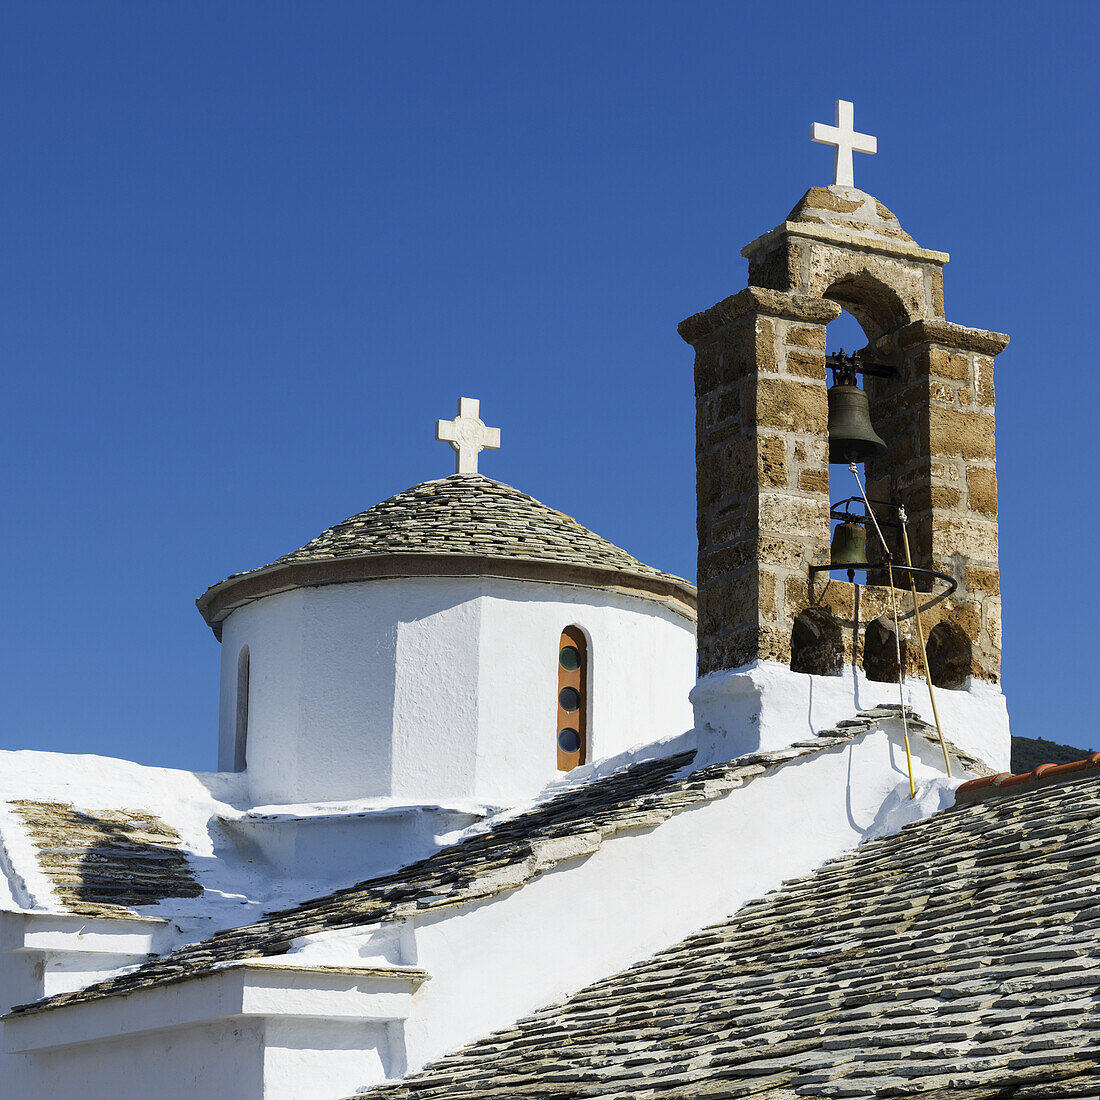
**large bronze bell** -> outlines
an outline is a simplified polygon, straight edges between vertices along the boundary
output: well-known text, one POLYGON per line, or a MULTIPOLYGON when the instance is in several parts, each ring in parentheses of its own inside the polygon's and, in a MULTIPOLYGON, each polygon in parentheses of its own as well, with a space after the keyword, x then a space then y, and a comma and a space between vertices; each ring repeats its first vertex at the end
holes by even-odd
POLYGON ((860 463, 882 454, 886 449, 886 444, 876 433, 871 423, 867 393, 855 384, 844 382, 838 382, 828 389, 828 460, 830 464, 841 464, 860 463))
POLYGON ((835 528, 831 542, 830 563, 833 568, 867 566, 866 549, 866 528, 861 524, 853 522, 842 522, 835 528))

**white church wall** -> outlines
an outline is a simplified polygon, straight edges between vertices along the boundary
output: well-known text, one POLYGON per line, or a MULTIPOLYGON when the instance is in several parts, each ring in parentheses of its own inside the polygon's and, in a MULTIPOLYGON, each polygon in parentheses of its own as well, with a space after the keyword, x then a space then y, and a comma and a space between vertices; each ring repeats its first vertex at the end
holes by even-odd
POLYGON ((482 819, 485 815, 430 805, 384 806, 359 812, 341 807, 341 812, 304 814, 252 812, 222 823, 226 832, 258 851, 286 886, 289 879, 302 885, 293 892, 304 897, 379 875, 433 854, 450 837, 482 819))
POLYGON ((615 837, 586 859, 572 862, 488 903, 415 919, 416 963, 432 976, 420 991, 404 1032, 410 1070, 681 940, 710 923, 723 919, 751 900, 853 848, 865 837, 891 832, 952 802, 954 787, 972 775, 964 772, 947 781, 937 764, 938 748, 926 743, 914 746, 917 778, 924 796, 910 802, 899 723, 889 722, 890 732, 874 732, 806 760, 797 760, 721 798, 676 815, 653 830, 615 837))
POLYGON ((921 799, 909 801, 899 722, 886 720, 883 728, 811 757, 794 760, 728 794, 675 815, 654 828, 614 836, 587 857, 579 857, 509 893, 379 927, 345 930, 301 938, 290 955, 229 967, 206 977, 13 1020, 4 1027, 0 1095, 110 1097, 144 1095, 133 1067, 155 1065, 168 1082, 159 1094, 171 1100, 198 1095, 333 1100, 402 1073, 637 961, 736 911, 741 905, 859 844, 943 807, 966 774, 943 780, 934 744, 914 743, 921 799))
POLYGON ((610 592, 595 592, 570 586, 499 582, 483 597, 479 696, 483 699, 478 740, 476 794, 485 801, 507 803, 529 796, 562 773, 557 771, 556 720, 559 639, 564 627, 580 626, 588 642, 588 761, 621 754, 632 748, 681 734, 693 727, 693 717, 688 696, 696 678, 695 624, 660 604, 610 592))
POLYGON ((226 968, 198 979, 10 1020, 4 1024, 0 1082, 21 1091, 0 1094, 39 1097, 70 1094, 91 1100, 152 1095, 177 1100, 203 1095, 261 1100, 338 1100, 354 1091, 363 1080, 377 1080, 403 1071, 406 1057, 399 1023, 408 1013, 414 989, 425 979, 421 972, 392 967, 344 969, 270 965, 261 962, 226 968))
POLYGON ((265 1021, 264 1030, 263 1073, 264 1077, 263 1100, 337 1100, 352 1095, 365 1079, 380 1080, 403 1073, 403 1060, 394 1065, 390 1053, 391 1030, 387 1024, 374 1022, 279 1018, 265 1021))
MULTIPOLYGON (((430 802, 476 797, 476 765, 479 749, 479 713, 492 703, 482 694, 479 676, 482 640, 483 581, 425 579, 387 583, 388 595, 396 600, 397 636, 394 703, 392 713, 393 766, 389 792, 401 799, 430 802)), ((370 584, 359 586, 365 599, 373 598, 370 584)))
POLYGON ((590 641, 590 759, 681 733, 693 725, 688 693, 695 680, 694 624, 659 604, 615 592, 551 584, 475 578, 413 578, 350 583, 277 594, 237 609, 222 628, 221 760, 231 760, 235 725, 237 663, 241 646, 248 645, 251 661, 247 780, 253 801, 277 804, 383 797, 436 803, 475 800, 506 804, 531 797, 556 776, 555 717, 558 639, 564 626, 579 625, 590 641))
MULTIPOLYGON (((691 692, 701 760, 724 760, 755 751, 770 751, 817 734, 880 703, 900 703, 897 683, 869 681, 861 670, 848 666, 839 677, 796 673, 778 662, 758 661, 738 669, 717 671, 702 678, 691 692)), ((1007 706, 999 685, 973 679, 965 690, 935 689, 936 703, 945 737, 963 751, 974 755, 998 772, 1010 769, 1011 743, 1007 706)), ((934 716, 925 680, 909 677, 904 686, 904 702, 932 725, 934 716)))
POLYGON ((85 1045, 34 1054, 8 1054, 0 1060, 0 1096, 15 1098, 79 1097, 83 1100, 115 1100, 154 1096, 159 1100, 194 1100, 198 1097, 265 1100, 263 1020, 237 1020, 228 1026, 224 1023, 179 1028, 151 1035, 85 1045))

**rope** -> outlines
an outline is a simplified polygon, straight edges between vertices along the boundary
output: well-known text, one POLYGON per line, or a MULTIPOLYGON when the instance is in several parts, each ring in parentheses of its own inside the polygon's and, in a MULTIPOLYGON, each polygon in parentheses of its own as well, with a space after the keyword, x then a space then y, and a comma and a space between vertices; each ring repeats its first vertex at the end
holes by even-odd
MULTIPOLYGON (((914 618, 920 644, 923 666, 932 710, 943 757, 947 776, 951 777, 951 765, 939 718, 928 660, 924 633, 921 621, 916 588, 913 574, 910 570, 909 576, 914 610, 914 618)), ((907 533, 907 515, 904 507, 899 507, 898 512, 907 564, 911 570, 912 562, 907 533)))
POLYGON ((881 542, 887 565, 891 607, 895 631, 895 643, 898 672, 899 697, 903 727, 903 736, 906 755, 910 794, 911 799, 915 798, 916 791, 908 732, 907 711, 904 695, 904 671, 900 643, 900 627, 892 569, 892 556, 887 543, 869 502, 859 477, 856 462, 851 462, 848 467, 854 477, 865 505, 865 509, 872 522, 881 542))

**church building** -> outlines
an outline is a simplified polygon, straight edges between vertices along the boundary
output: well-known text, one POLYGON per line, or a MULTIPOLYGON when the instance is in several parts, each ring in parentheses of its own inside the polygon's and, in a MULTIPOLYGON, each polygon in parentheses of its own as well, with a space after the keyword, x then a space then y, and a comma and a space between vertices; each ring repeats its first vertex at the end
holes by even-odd
POLYGON ((917 244, 886 205, 853 186, 853 154, 877 151, 840 100, 834 125, 814 125, 813 139, 835 146, 834 183, 809 189, 783 221, 745 246, 749 283, 680 323, 682 378, 695 357, 698 586, 640 561, 564 513, 480 472, 479 455, 502 444, 471 397, 435 433, 454 450, 456 473, 400 491, 270 562, 215 583, 196 602, 221 653, 217 773, 187 772, 92 756, 0 751, 0 1098, 295 1100, 489 1098, 904 1097, 1029 1100, 1100 1096, 1100 755, 1012 775, 1008 709, 1002 689, 993 364, 1009 337, 946 319, 942 253, 917 244), (845 311, 860 323, 867 346, 849 354, 834 346, 828 326, 845 311))

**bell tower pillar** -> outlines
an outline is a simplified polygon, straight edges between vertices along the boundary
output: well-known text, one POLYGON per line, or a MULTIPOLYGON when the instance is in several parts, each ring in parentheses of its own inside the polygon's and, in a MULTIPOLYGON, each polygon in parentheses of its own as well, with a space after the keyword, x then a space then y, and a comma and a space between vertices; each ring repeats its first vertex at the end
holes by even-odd
MULTIPOLYGON (((827 325, 845 310, 858 320, 867 338, 866 354, 893 374, 864 379, 873 426, 888 448, 861 472, 880 520, 897 520, 897 505, 904 507, 913 565, 950 574, 958 585, 949 597, 943 583, 918 575, 918 600, 945 735, 997 767, 1008 765, 1007 715, 999 686, 1001 646, 992 362, 1009 341, 1006 336, 945 321, 942 270, 949 256, 917 246, 886 207, 855 187, 837 185, 809 190, 783 223, 746 246, 750 286, 680 324, 679 333, 695 350, 700 681, 693 694, 697 725, 737 752, 789 743, 825 728, 877 703, 898 702, 896 650, 890 680, 883 677, 873 651, 895 600, 902 612, 906 703, 931 718, 907 575, 896 575, 894 601, 881 573, 857 577, 859 592, 842 575, 811 571, 830 562, 830 503, 855 495, 857 484, 844 465, 829 465, 827 350, 827 325)), ((895 563, 904 563, 899 528, 882 525, 895 563)), ((882 560, 872 525, 867 528, 873 560, 882 560)))

